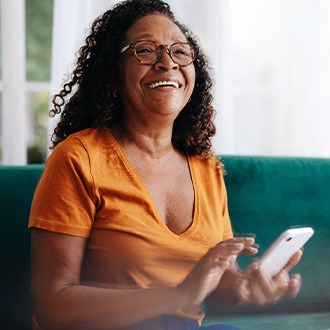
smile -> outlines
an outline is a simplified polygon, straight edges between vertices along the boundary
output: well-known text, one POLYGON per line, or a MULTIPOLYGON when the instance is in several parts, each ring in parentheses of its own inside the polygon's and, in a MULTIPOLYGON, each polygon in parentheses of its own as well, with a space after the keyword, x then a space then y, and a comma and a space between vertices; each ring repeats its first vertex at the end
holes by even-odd
POLYGON ((178 88, 180 87, 178 82, 172 81, 158 81, 160 82, 156 82, 149 85, 150 88, 155 88, 160 86, 163 87, 173 87, 178 88))

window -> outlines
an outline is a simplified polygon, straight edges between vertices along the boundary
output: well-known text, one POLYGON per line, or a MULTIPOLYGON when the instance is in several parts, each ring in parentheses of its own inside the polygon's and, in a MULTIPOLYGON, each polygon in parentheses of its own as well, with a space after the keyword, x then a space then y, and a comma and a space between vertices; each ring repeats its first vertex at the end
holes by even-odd
POLYGON ((0 91, 1 95, 0 118, 0 163, 7 164, 14 164, 37 163, 43 162, 46 156, 47 144, 47 137, 50 79, 52 32, 53 0, 1 0, 0 4, 1 18, 1 26, 0 30, 1 40, 1 80, 0 91))

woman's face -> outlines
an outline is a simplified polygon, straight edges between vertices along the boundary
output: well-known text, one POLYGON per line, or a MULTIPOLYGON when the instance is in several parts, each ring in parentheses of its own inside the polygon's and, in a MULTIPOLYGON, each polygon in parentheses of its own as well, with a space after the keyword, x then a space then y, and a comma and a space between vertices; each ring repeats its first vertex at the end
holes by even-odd
MULTIPOLYGON (((166 50, 163 50, 161 58, 155 65, 143 65, 136 59, 133 49, 129 49, 121 55, 119 66, 120 77, 119 94, 123 103, 126 120, 136 118, 145 122, 152 121, 157 118, 174 120, 187 103, 193 91, 195 80, 195 69, 193 63, 183 68, 173 62, 166 50), (172 83, 164 85, 160 83, 165 81, 172 83)), ((123 46, 130 44, 142 39, 152 40, 160 44, 166 45, 178 42, 187 42, 186 38, 177 25, 164 16, 156 14, 152 14, 139 19, 127 31, 123 46)))

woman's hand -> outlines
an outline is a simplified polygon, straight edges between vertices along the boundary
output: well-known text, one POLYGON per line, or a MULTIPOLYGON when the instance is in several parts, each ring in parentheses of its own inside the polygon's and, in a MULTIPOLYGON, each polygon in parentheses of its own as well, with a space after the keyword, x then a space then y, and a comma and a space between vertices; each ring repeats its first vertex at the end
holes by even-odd
POLYGON ((238 280, 237 291, 239 297, 242 302, 253 303, 261 306, 275 303, 285 296, 294 297, 298 295, 301 285, 301 275, 296 274, 289 276, 288 272, 300 261, 302 254, 301 250, 294 255, 278 274, 271 278, 267 277, 260 268, 258 262, 253 262, 248 270, 246 270, 238 280))
POLYGON ((238 254, 243 253, 251 255, 255 254, 256 252, 252 246, 254 243, 254 238, 235 238, 223 241, 212 248, 208 252, 197 264, 190 274, 186 278, 178 287, 183 297, 185 298, 183 302, 184 304, 183 308, 187 309, 198 310, 205 298, 216 289, 223 274, 229 267, 235 263, 238 254))

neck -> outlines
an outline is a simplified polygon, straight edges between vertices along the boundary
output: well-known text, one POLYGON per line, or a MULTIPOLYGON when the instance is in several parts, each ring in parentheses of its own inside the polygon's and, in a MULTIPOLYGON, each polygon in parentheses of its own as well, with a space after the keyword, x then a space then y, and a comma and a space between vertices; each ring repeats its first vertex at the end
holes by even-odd
POLYGON ((161 159, 165 157, 174 150, 172 143, 172 126, 160 128, 158 127, 151 127, 147 126, 142 128, 138 126, 132 125, 126 123, 112 128, 111 130, 113 134, 117 140, 121 145, 125 151, 139 152, 140 154, 152 159, 161 159))

